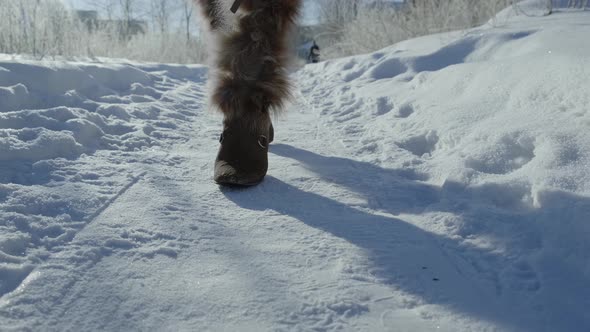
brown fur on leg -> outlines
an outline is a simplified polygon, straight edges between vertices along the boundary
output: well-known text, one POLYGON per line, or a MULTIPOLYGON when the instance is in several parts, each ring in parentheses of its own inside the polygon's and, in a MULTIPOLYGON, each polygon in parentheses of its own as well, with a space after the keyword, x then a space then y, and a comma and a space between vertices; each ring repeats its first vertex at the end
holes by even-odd
MULTIPOLYGON (((290 85, 285 67, 289 59, 287 40, 289 32, 298 14, 301 0, 244 0, 240 9, 233 18, 236 22, 233 26, 218 33, 217 57, 212 71, 215 81, 212 102, 227 118, 242 117, 247 113, 255 114, 259 112, 266 113, 279 111, 284 105, 285 100, 290 96, 290 85)), ((228 6, 227 1, 199 0, 210 22, 224 22, 223 18, 215 19, 222 9, 218 6, 228 6)))
POLYGON ((193 0, 198 4, 201 9, 202 15, 207 21, 209 24, 208 26, 212 31, 220 29, 223 25, 224 19, 223 21, 223 16, 219 11, 219 7, 218 0, 193 0))

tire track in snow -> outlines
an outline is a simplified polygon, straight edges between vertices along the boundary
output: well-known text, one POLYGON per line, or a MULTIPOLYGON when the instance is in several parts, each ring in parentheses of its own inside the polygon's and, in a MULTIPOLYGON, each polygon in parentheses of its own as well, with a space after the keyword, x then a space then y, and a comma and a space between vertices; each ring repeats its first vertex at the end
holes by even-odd
MULTIPOLYGON (((135 176, 132 176, 131 181, 129 182, 122 188, 112 197, 96 211, 88 217, 86 223, 85 228, 89 224, 93 222, 98 216, 110 206, 120 197, 127 192, 130 188, 138 183, 147 173, 147 171, 144 171, 139 174, 135 176)), ((80 231, 84 229, 82 228, 80 231)))
MULTIPOLYGON (((88 216, 84 222, 84 226, 80 228, 70 236, 73 238, 87 227, 104 211, 110 206, 120 197, 132 187, 140 181, 141 179, 148 172, 144 172, 132 177, 131 181, 124 186, 113 196, 108 200, 92 214, 88 216)), ((35 267, 37 268, 32 269, 22 281, 16 286, 14 290, 0 296, 0 307, 8 305, 9 301, 3 298, 8 298, 25 291, 27 285, 39 277, 40 273, 38 272, 39 266, 35 267)))

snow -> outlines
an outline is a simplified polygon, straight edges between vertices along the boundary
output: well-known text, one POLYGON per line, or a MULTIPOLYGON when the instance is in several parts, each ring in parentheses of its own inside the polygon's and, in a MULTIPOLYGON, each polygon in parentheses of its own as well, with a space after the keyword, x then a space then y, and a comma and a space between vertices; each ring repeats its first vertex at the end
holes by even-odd
POLYGON ((212 171, 221 118, 207 111, 207 67, 122 62, 38 61, 0 55, 0 331, 16 330, 234 330, 484 331, 590 331, 590 223, 590 97, 588 93, 590 12, 557 12, 549 16, 505 16, 476 29, 416 38, 370 54, 309 65, 292 74, 298 85, 290 111, 275 121, 277 137, 271 148, 269 176, 259 187, 243 190, 220 188, 212 182, 212 171))

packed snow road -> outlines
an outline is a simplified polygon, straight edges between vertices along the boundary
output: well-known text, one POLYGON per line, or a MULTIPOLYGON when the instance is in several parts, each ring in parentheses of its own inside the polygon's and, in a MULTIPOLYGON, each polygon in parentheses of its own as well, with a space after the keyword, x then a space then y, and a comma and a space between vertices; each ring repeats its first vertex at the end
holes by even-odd
POLYGON ((376 167, 348 159, 328 156, 343 148, 329 145, 330 137, 309 124, 317 122, 317 115, 293 110, 288 120, 278 126, 284 136, 273 148, 271 175, 260 187, 243 190, 221 189, 210 180, 218 128, 215 121, 196 121, 193 129, 202 135, 172 149, 159 163, 137 166, 137 175, 105 209, 76 234, 73 240, 29 275, 1 304, 17 326, 59 330, 277 330, 328 330, 342 328, 376 330, 408 325, 412 328, 453 330, 457 319, 479 326, 468 317, 462 318, 443 306, 448 299, 459 299, 464 308, 486 307, 482 314, 497 315, 494 305, 478 305, 479 299, 487 297, 446 256, 441 247, 444 240, 390 214, 366 208, 365 192, 339 184, 331 178, 348 176, 352 185, 367 174, 363 185, 378 186, 381 181, 396 188, 384 195, 396 195, 400 204, 413 208, 413 201, 433 201, 437 199, 436 189, 393 171, 380 170, 375 175, 376 167), (416 307, 431 307, 428 317, 416 307), (336 169, 333 175, 321 175, 322 170, 336 169))
POLYGON ((519 18, 465 32, 419 38, 370 54, 308 66, 296 72, 297 90, 287 113, 275 122, 276 142, 271 145, 269 175, 261 185, 248 189, 222 189, 212 182, 213 161, 218 147, 220 119, 206 111, 206 68, 198 66, 47 62, 0 58, 0 331, 36 331, 236 331, 588 331, 590 298, 590 130, 588 82, 590 46, 578 43, 590 34, 590 13, 558 13, 546 18, 519 18))
MULTIPOLYGON (((402 317, 429 328, 449 323, 444 316, 423 318, 412 309, 421 302, 418 295, 425 293, 436 303, 454 295, 449 291, 458 287, 472 289, 460 295, 465 304, 475 305, 482 294, 450 264, 433 236, 408 223, 389 215, 354 207, 363 202, 358 193, 342 188, 302 167, 302 162, 314 167, 333 167, 335 162, 349 172, 362 172, 362 166, 346 160, 331 160, 308 150, 318 151, 321 141, 309 141, 296 149, 290 140, 302 139, 297 133, 281 126, 284 133, 293 137, 273 147, 276 152, 272 159, 274 171, 262 186, 248 190, 221 190, 211 182, 212 157, 215 153, 216 129, 199 128, 205 135, 173 150, 167 158, 178 161, 169 165, 147 166, 139 170, 142 175, 101 214, 80 231, 66 248, 30 275, 10 302, 16 308, 34 307, 35 326, 59 330, 96 329, 119 330, 222 330, 327 329, 353 327, 365 330, 384 329, 402 317)), ((307 133, 309 116, 293 115, 288 127, 307 133)), ((392 173, 389 180, 403 183, 404 179, 392 173)), ((423 194, 432 196, 432 191, 424 187, 423 194)))

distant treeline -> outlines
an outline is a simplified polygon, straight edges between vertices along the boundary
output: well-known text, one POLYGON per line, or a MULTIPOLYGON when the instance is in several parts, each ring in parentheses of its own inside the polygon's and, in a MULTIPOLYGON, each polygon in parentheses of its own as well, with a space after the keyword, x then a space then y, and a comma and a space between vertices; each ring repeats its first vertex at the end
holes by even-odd
POLYGON ((140 8, 138 0, 89 0, 96 8, 96 12, 89 11, 79 12, 66 7, 60 0, 0 0, 0 53, 17 54, 27 54, 39 59, 58 56, 69 57, 100 57, 123 58, 144 61, 184 63, 203 63, 205 56, 204 48, 198 34, 193 33, 197 26, 195 22, 196 13, 191 3, 180 0, 153 0, 146 9, 145 0, 140 8))
MULTIPOLYGON (((74 11, 66 6, 59 0, 0 0, 0 53, 17 54, 28 54, 38 59, 57 56, 68 57, 100 57, 123 58, 142 61, 182 63, 204 63, 206 56, 206 48, 198 32, 197 11, 191 0, 86 0, 92 11, 74 11)), ((316 0, 320 11, 318 25, 301 28, 298 35, 294 40, 295 47, 308 43, 314 38, 321 48, 322 59, 339 57, 370 52, 409 38, 430 34, 473 27, 488 21, 503 9, 519 1, 511 0, 408 0, 404 2, 355 0, 316 0)), ((567 6, 581 8, 589 5, 590 0, 538 0, 540 6, 545 6, 549 14, 554 6, 567 6)))

